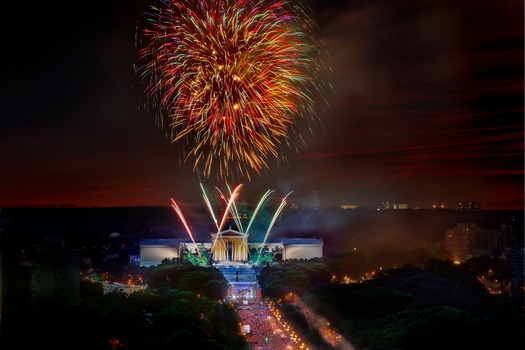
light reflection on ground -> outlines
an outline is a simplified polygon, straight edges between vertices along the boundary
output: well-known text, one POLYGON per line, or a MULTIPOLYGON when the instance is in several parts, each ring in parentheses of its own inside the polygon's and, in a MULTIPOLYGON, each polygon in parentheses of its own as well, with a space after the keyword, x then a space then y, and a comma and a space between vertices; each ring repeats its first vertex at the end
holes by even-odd
POLYGON ((355 350, 355 348, 340 334, 333 328, 327 320, 323 317, 313 312, 306 304, 299 300, 297 306, 300 312, 304 315, 311 327, 316 328, 325 342, 326 342, 332 346, 336 349, 341 350, 355 350))

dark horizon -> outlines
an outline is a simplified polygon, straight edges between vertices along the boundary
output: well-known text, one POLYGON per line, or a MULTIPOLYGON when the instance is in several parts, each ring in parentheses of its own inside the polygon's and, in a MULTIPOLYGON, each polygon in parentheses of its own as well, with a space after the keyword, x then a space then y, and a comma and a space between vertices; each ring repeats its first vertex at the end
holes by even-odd
MULTIPOLYGON (((269 237, 312 237, 323 238, 330 249, 350 251, 353 244, 357 244, 363 249, 371 249, 375 247, 415 247, 444 240, 446 230, 455 227, 458 222, 476 222, 482 229, 499 229, 501 224, 512 217, 517 229, 523 230, 524 211, 518 210, 495 210, 463 211, 447 209, 395 210, 345 210, 338 208, 310 209, 288 209, 282 211, 271 230, 269 237)), ((106 237, 115 232, 124 237, 159 238, 188 238, 188 234, 179 217, 170 207, 116 207, 112 208, 14 208, 1 210, 0 227, 8 236, 19 235, 31 237, 52 234, 64 235, 68 237, 106 237)), ((192 210, 185 208, 184 215, 192 234, 197 240, 208 239, 212 233, 217 231, 209 211, 203 207, 192 210)), ((260 211, 250 231, 250 239, 263 239, 276 208, 265 208, 260 211)), ((237 230, 234 220, 226 220, 223 230, 231 226, 237 230)), ((244 231, 247 222, 245 218, 242 223, 244 231)), ((246 208, 249 217, 252 209, 246 208)))

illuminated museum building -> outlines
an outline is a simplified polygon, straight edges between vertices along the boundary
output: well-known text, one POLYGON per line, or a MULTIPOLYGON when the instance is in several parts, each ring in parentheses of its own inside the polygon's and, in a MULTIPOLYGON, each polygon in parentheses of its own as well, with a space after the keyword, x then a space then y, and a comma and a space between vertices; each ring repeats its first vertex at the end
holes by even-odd
MULTIPOLYGON (((219 263, 236 262, 247 262, 249 251, 253 249, 259 250, 263 243, 249 243, 243 233, 230 229, 220 232, 219 237, 214 233, 211 241, 194 243, 185 239, 179 238, 167 239, 163 238, 159 239, 142 239, 140 242, 140 266, 153 266, 161 264, 162 260, 181 257, 181 249, 186 248, 191 251, 195 251, 200 247, 207 249, 213 249, 211 253, 213 260, 219 263)), ((276 252, 277 254, 282 253, 282 260, 301 259, 307 259, 323 257, 323 240, 315 238, 281 238, 267 241, 264 245, 269 251, 276 252)))
POLYGON ((253 299, 260 298, 260 293, 257 282, 255 268, 259 263, 253 264, 250 259, 250 252, 271 252, 276 260, 309 259, 323 257, 323 240, 315 238, 284 238, 268 240, 263 243, 248 242, 248 235, 235 230, 230 229, 211 234, 211 240, 206 242, 195 242, 180 238, 176 239, 141 239, 140 244, 140 266, 146 267, 159 265, 164 259, 180 258, 184 249, 195 253, 204 249, 209 251, 213 262, 212 266, 220 270, 229 283, 228 297, 232 298, 253 299))

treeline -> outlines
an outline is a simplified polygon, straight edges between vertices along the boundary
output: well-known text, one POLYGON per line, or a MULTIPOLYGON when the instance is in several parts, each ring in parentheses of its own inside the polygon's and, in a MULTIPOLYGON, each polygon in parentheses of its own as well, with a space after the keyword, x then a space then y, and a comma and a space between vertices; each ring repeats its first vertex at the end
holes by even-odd
POLYGON ((80 304, 75 307, 37 306, 26 303, 10 304, 4 309, 0 348, 5 350, 34 349, 83 349, 87 350, 120 349, 143 350, 158 349, 201 349, 224 350, 247 349, 247 343, 240 331, 239 319, 234 307, 222 301, 225 295, 227 283, 219 270, 181 264, 166 264, 152 270, 148 281, 151 283, 146 290, 132 293, 128 295, 121 291, 114 291, 104 295, 102 283, 81 280, 80 291, 80 304))
MULTIPOLYGON (((514 348, 513 344, 523 344, 525 339, 524 302, 523 295, 491 295, 477 278, 482 274, 501 281, 506 278, 500 262, 489 257, 474 258, 461 265, 454 265, 450 261, 431 258, 422 262, 425 254, 417 252, 408 264, 395 268, 378 269, 385 261, 385 256, 366 256, 356 253, 347 253, 328 258, 286 261, 274 266, 265 266, 258 277, 262 295, 278 304, 284 316, 298 333, 318 350, 332 349, 308 322, 297 304, 305 304, 318 315, 323 317, 359 350, 402 349, 487 349, 514 348), (345 283, 344 275, 360 283, 345 283), (371 268, 377 269, 375 274, 368 273, 371 268), (368 274, 369 278, 359 278, 368 274)), ((30 302, 29 286, 31 275, 29 265, 10 265, 6 270, 1 323, 0 348, 10 350, 41 349, 162 349, 185 348, 220 350, 248 349, 246 340, 240 332, 238 315, 233 307, 223 301, 227 291, 227 282, 218 269, 195 266, 174 259, 151 268, 127 267, 130 273, 140 272, 148 286, 146 290, 128 295, 119 291, 104 294, 102 284, 82 280, 80 286, 80 304, 74 307, 59 307, 51 305, 35 305, 30 302)))
MULTIPOLYGON (((491 295, 478 279, 473 267, 480 268, 478 260, 457 266, 446 260, 430 259, 420 268, 408 263, 402 267, 382 270, 372 278, 358 283, 331 283, 333 267, 343 270, 341 266, 327 259, 312 259, 300 261, 289 261, 278 266, 265 267, 261 273, 260 282, 263 296, 271 298, 280 304, 282 309, 292 316, 303 336, 318 338, 311 328, 306 327, 295 307, 297 300, 290 299, 290 293, 297 295, 301 301, 317 314, 327 319, 333 327, 358 349, 376 350, 389 349, 479 349, 512 348, 514 344, 525 344, 525 326, 523 310, 523 296, 491 295)), ((330 349, 320 345, 319 349, 330 349)), ((486 263, 486 259, 481 259, 481 263, 486 263)), ((318 339, 316 344, 322 344, 318 339)))

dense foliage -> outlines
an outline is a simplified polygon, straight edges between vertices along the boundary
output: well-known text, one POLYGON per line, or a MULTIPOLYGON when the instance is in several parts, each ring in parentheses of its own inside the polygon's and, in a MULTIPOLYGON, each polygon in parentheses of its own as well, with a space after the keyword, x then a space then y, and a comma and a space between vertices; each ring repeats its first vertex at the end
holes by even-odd
POLYGON ((489 294, 471 267, 476 261, 457 266, 449 261, 430 259, 422 268, 408 264, 403 267, 383 270, 373 278, 360 283, 326 283, 326 270, 319 266, 331 264, 320 260, 290 262, 274 267, 266 267, 261 274, 261 285, 264 296, 285 302, 287 293, 297 293, 306 304, 317 314, 325 318, 358 349, 464 349, 511 348, 513 344, 523 344, 525 340, 525 323, 523 317, 523 298, 489 294))
POLYGON ((301 295, 316 285, 327 283, 330 281, 332 275, 328 267, 322 259, 317 258, 306 260, 290 260, 283 262, 278 265, 265 267, 258 278, 262 291, 263 296, 274 298, 282 298, 291 293, 301 295))
POLYGON ((3 315, 5 321, 2 337, 2 349, 47 349, 51 350, 68 349, 112 349, 111 341, 115 347, 133 350, 166 349, 184 348, 220 350, 247 349, 246 341, 239 329, 239 319, 234 307, 222 301, 222 289, 224 277, 217 270, 179 265, 158 266, 152 273, 151 280, 154 286, 142 291, 126 294, 118 290, 104 294, 102 284, 97 282, 81 281, 80 291, 81 301, 78 306, 65 308, 55 307, 36 307, 28 303, 10 306, 3 315), (171 279, 169 283, 160 283, 167 278, 171 279), (31 336, 18 336, 22 332, 31 336))
POLYGON ((174 289, 193 292, 197 295, 205 296, 212 299, 219 300, 226 296, 228 285, 226 280, 222 274, 218 269, 196 266, 189 264, 163 264, 154 269, 148 278, 147 283, 150 288, 168 287, 174 289))

